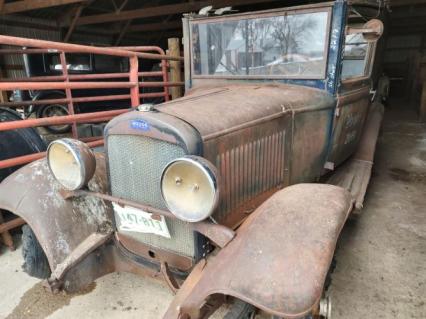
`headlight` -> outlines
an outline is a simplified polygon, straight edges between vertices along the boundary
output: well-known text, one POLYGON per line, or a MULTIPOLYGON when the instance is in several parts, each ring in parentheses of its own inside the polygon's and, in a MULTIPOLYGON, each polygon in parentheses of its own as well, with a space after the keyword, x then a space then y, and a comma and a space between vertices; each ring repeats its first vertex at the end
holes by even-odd
POLYGON ((93 176, 96 168, 96 160, 93 152, 85 143, 73 139, 65 138, 51 142, 47 151, 47 160, 51 172, 57 181, 65 188, 69 190, 76 190, 86 185, 93 176))
POLYGON ((215 167, 209 162, 201 157, 193 156, 187 156, 173 161, 166 166, 163 172, 161 180, 161 187, 162 195, 169 210, 177 217, 182 220, 190 222, 196 222, 204 220, 211 215, 217 206, 219 195, 217 176, 215 167))

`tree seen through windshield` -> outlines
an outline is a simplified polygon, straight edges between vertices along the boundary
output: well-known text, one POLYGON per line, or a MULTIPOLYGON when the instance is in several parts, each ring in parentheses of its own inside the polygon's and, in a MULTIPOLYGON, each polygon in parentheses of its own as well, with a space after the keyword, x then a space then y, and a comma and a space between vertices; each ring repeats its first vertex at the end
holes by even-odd
POLYGON ((230 20, 222 22, 204 23, 195 23, 192 27, 192 46, 193 68, 195 75, 220 75, 224 76, 241 75, 256 75, 265 76, 272 75, 285 76, 316 77, 320 78, 324 75, 326 56, 325 44, 327 37, 327 28, 328 12, 315 12, 271 17, 236 20, 230 20))

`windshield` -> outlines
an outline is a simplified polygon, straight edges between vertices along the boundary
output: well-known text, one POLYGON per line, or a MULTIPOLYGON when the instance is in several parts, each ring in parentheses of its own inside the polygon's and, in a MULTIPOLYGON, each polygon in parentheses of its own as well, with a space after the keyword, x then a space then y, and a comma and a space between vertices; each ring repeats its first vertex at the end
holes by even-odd
POLYGON ((197 22, 192 25, 192 55, 194 75, 233 76, 275 76, 309 78, 323 78, 325 73, 326 57, 326 49, 328 17, 328 12, 316 12, 312 13, 284 14, 280 16, 260 18, 251 18, 240 20, 226 20, 218 22, 197 22))

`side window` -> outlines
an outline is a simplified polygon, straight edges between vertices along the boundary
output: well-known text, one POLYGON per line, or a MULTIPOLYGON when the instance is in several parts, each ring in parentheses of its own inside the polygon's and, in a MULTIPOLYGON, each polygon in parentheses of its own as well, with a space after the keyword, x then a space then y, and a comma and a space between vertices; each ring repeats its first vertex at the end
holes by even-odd
POLYGON ((96 72, 103 73, 111 73, 128 72, 129 68, 128 63, 128 58, 126 58, 115 56, 99 55, 95 55, 94 61, 96 72))
MULTIPOLYGON (((86 54, 66 54, 67 69, 71 73, 87 72, 91 70, 91 66, 90 55, 86 54)), ((48 70, 52 72, 53 71, 62 71, 62 66, 60 60, 59 54, 49 54, 44 54, 44 59, 48 70)))
POLYGON ((370 75, 371 67, 372 52, 374 52, 375 43, 367 42, 362 34, 363 33, 354 33, 352 34, 348 34, 346 37, 343 60, 342 76, 342 80, 361 77, 365 77, 370 75))

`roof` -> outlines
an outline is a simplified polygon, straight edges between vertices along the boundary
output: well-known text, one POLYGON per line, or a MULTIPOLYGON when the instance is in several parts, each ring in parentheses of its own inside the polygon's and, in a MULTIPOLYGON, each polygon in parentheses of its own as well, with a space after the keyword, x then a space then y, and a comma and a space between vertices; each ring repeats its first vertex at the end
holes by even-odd
MULTIPOLYGON (((197 12, 202 8, 211 5, 212 0, 197 0, 191 1, 169 0, 42 0, 35 1, 28 0, 6 0, 0 8, 0 15, 6 16, 23 15, 27 17, 38 18, 54 21, 59 29, 66 35, 63 40, 68 41, 72 36, 74 30, 86 32, 111 35, 119 45, 123 38, 134 39, 143 44, 143 40, 148 43, 154 43, 156 38, 178 37, 182 35, 181 18, 184 13, 197 12)), ((215 8, 230 6, 240 12, 263 10, 297 5, 327 2, 323 0, 214 0, 215 8)), ((386 4, 393 6, 402 6, 426 4, 426 0, 347 0, 349 3, 382 6, 386 4)))

